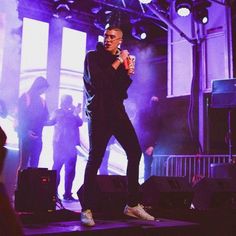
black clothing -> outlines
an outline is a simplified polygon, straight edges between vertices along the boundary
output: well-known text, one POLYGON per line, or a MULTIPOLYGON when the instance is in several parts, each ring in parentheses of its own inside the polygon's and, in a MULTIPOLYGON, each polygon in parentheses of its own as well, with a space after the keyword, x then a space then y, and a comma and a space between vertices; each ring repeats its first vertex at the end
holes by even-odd
POLYGON ((20 150, 21 160, 20 170, 24 169, 28 167, 34 167, 34 168, 38 167, 39 159, 41 153, 42 147, 42 134, 43 128, 46 123, 48 119, 48 111, 46 103, 44 99, 40 95, 48 86, 47 80, 42 77, 37 77, 28 92, 24 93, 19 99, 18 104, 18 119, 16 128, 18 133, 19 139, 20 150), (34 137, 31 136, 33 133, 34 137))
POLYGON ((48 110, 45 101, 42 97, 27 93, 25 93, 20 97, 18 105, 18 128, 17 126, 18 135, 20 138, 24 138, 28 136, 28 131, 30 130, 34 132, 37 136, 41 137, 43 128, 48 118, 48 110))
POLYGON ((159 106, 159 102, 150 102, 147 107, 145 107, 139 112, 138 119, 138 126, 137 131, 142 150, 144 157, 144 181, 146 181, 152 174, 152 170, 153 154, 149 156, 146 152, 147 148, 151 147, 151 146, 155 148, 158 136, 160 117, 159 106))
POLYGON ((114 144, 115 140, 113 136, 112 136, 110 140, 109 141, 108 145, 107 145, 103 159, 99 169, 99 175, 109 175, 109 162, 111 145, 114 144))
POLYGON ((7 137, 5 133, 1 127, 0 128, 0 176, 3 168, 3 165, 6 153, 6 148, 4 146, 6 142, 7 137))
POLYGON ((84 183, 84 202, 82 205, 82 210, 93 209, 94 205, 93 204, 95 184, 97 172, 101 164, 108 143, 112 135, 114 136, 124 149, 127 155, 128 163, 127 170, 128 192, 128 205, 133 206, 137 205, 139 201, 139 196, 138 192, 139 186, 138 180, 139 174, 139 163, 141 156, 141 149, 133 126, 125 110, 123 102, 127 97, 127 90, 131 83, 131 80, 124 68, 121 64, 116 71, 112 66, 112 63, 116 60, 116 56, 111 54, 103 49, 103 48, 100 44, 96 51, 92 51, 88 52, 85 59, 84 82, 87 100, 86 109, 86 113, 88 117, 89 141, 90 142, 89 157, 85 172, 84 183))
POLYGON ((139 139, 142 149, 143 153, 148 147, 152 146, 155 147, 157 140, 158 136, 158 132, 160 128, 160 121, 159 102, 152 102, 145 107, 140 111, 139 111, 137 124, 138 126, 137 131, 139 139))
POLYGON ((110 65, 116 60, 117 56, 113 55, 106 51, 100 46, 98 46, 96 51, 91 51, 87 54, 85 59, 84 80, 86 96, 87 100, 86 109, 86 113, 89 118, 93 118, 105 121, 114 115, 115 116, 124 114, 123 100, 128 97, 127 90, 130 85, 132 81, 123 66, 121 66, 116 70, 110 65))
POLYGON ((54 125, 53 148, 53 165, 52 169, 57 171, 57 188, 60 183, 60 171, 64 164, 65 170, 65 187, 64 198, 68 198, 72 196, 72 186, 75 175, 76 166, 76 162, 77 152, 76 145, 80 145, 80 141, 79 128, 83 124, 83 120, 78 116, 74 114, 72 109, 69 110, 60 108, 55 111, 50 121, 50 124, 54 125))

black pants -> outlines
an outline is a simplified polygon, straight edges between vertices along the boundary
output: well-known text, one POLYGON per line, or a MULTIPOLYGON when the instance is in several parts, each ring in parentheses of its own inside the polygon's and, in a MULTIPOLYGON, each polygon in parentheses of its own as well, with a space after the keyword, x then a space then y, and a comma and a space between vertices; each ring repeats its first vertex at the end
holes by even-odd
POLYGON ((40 156, 42 149, 42 138, 40 137, 36 139, 31 139, 27 137, 24 138, 20 139, 19 138, 20 147, 19 145, 21 162, 19 169, 22 170, 28 168, 28 167, 37 168, 39 163, 40 156))
POLYGON ((88 121, 89 137, 90 146, 89 155, 88 161, 86 166, 84 180, 84 201, 82 207, 83 211, 87 209, 93 209, 95 196, 93 192, 95 188, 97 172, 101 164, 108 142, 112 135, 115 137, 125 151, 128 159, 127 172, 128 195, 127 204, 130 206, 136 206, 139 202, 139 185, 138 181, 139 175, 139 164, 142 153, 141 150, 136 133, 131 122, 128 117, 126 113, 123 114, 117 117, 112 117, 106 121, 100 121, 93 119, 88 121))
POLYGON ((57 171, 57 189, 60 183, 60 172, 64 164, 65 171, 65 175, 64 180, 65 178, 64 185, 65 183, 64 188, 65 189, 64 193, 64 197, 71 197, 72 195, 72 190, 73 182, 76 172, 77 151, 75 146, 65 145, 65 142, 53 142, 53 165, 52 169, 57 171))

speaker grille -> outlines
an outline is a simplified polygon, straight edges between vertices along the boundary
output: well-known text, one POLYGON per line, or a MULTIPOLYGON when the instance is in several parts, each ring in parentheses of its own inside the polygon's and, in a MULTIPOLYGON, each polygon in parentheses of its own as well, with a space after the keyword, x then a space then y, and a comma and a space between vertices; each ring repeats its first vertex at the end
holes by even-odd
POLYGON ((30 212, 42 211, 55 210, 56 206, 56 170, 49 170, 46 168, 28 168, 18 173, 18 179, 17 188, 15 192, 15 208, 17 211, 30 212))

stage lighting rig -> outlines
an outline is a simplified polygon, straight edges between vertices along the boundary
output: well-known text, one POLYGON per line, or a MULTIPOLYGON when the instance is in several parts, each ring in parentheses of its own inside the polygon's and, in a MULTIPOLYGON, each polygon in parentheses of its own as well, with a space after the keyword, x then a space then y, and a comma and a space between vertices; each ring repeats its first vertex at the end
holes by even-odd
POLYGON ((181 16, 188 16, 192 11, 193 4, 192 0, 176 0, 175 3, 175 9, 178 15, 181 16))
POLYGON ((144 26, 140 25, 137 23, 138 24, 133 24, 132 29, 132 36, 137 39, 139 40, 143 40, 146 39, 147 35, 146 31, 145 30, 144 26))
POLYGON ((210 3, 208 0, 195 0, 194 3, 194 10, 193 14, 194 20, 202 24, 207 24, 209 19, 208 16, 208 7, 212 6, 211 5, 211 1, 210 3))
POLYGON ((140 3, 144 4, 148 4, 152 2, 152 0, 139 0, 140 3))
POLYGON ((55 5, 55 11, 53 15, 54 17, 58 18, 71 19, 72 17, 71 4, 75 3, 74 2, 74 0, 53 0, 55 5))

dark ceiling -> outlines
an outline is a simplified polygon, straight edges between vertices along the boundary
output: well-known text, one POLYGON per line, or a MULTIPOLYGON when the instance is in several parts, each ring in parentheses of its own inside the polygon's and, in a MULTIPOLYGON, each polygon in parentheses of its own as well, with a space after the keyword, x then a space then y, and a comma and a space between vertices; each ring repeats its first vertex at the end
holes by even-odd
MULTIPOLYGON (((149 39, 156 40, 157 38, 166 40, 167 34, 167 25, 144 4, 142 4, 137 0, 18 0, 18 10, 20 18, 24 17, 39 18, 42 20, 49 21, 53 18, 53 14, 57 5, 61 3, 66 3, 69 7, 72 18, 66 21, 70 23, 71 27, 78 27, 84 30, 88 31, 90 30, 100 33, 104 30, 97 27, 100 26, 100 22, 104 17, 105 12, 110 12, 113 17, 118 21, 126 36, 130 36, 134 23, 142 24, 146 29, 149 35, 149 39), (95 24, 96 20, 98 24, 95 24)), ((167 19, 169 16, 169 6, 174 0, 152 0, 152 3, 156 11, 157 11, 167 19)), ((235 19, 235 0, 226 0, 232 7, 233 19, 235 19)), ((209 0, 212 2, 219 2, 219 0, 209 0)))
MULTIPOLYGON (((49 21, 52 17, 56 7, 59 2, 66 3, 64 2, 69 2, 68 5, 70 7, 71 11, 72 18, 67 20, 69 22, 75 25, 79 25, 86 28, 86 30, 103 30, 97 28, 94 23, 100 15, 99 10, 106 12, 111 12, 119 22, 126 35, 130 35, 133 23, 138 21, 142 23, 147 29, 151 38, 160 37, 166 37, 167 27, 165 23, 164 23, 147 8, 145 4, 142 4, 137 0, 75 0, 70 3, 70 0, 18 0, 18 10, 20 19, 24 16, 34 18, 40 18, 43 20, 49 21)), ((168 5, 165 0, 155 0, 156 3, 158 3, 159 9, 167 18, 168 16, 168 5)), ((166 0, 169 1, 173 0, 166 0)))

